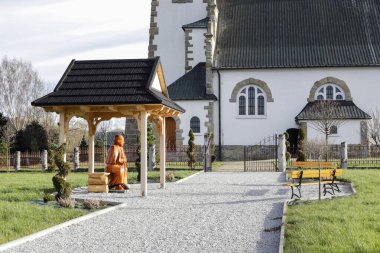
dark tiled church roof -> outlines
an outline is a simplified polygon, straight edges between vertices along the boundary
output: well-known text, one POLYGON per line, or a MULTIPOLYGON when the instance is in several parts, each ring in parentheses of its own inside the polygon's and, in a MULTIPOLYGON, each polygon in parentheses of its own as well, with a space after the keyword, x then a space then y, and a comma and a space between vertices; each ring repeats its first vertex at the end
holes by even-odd
MULTIPOLYGON (((331 105, 335 107, 333 114, 335 115, 334 119, 371 119, 371 116, 366 113, 355 105, 352 101, 333 101, 335 102, 331 105)), ((320 107, 317 103, 322 103, 326 101, 315 101, 313 102, 309 102, 296 117, 296 121, 303 120, 313 120, 317 119, 320 107)))
POLYGON ((188 28, 207 28, 209 19, 208 17, 205 18, 192 23, 187 24, 182 26, 183 29, 188 28))
POLYGON ((194 68, 184 75, 168 86, 168 92, 171 99, 176 100, 216 100, 215 95, 206 94, 206 67, 205 62, 199 62, 194 68))
POLYGON ((179 111, 183 112, 184 110, 160 92, 156 91, 151 87, 156 70, 159 63, 159 57, 147 59, 109 60, 104 60, 72 61, 64 74, 52 93, 45 96, 32 102, 33 106, 81 105, 112 105, 116 104, 120 105, 127 104, 162 104, 179 111))
POLYGON ((218 0, 219 16, 216 50, 216 60, 214 64, 216 68, 270 68, 346 66, 369 66, 380 65, 380 1, 376 0, 293 0, 289 1, 283 0, 218 0))

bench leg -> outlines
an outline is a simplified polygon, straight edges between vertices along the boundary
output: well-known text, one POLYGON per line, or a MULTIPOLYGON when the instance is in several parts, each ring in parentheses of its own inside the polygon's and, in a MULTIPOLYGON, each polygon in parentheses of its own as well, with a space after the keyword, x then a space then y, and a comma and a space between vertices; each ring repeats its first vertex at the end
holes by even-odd
POLYGON ((333 188, 339 192, 341 192, 338 185, 336 184, 338 183, 332 183, 332 185, 331 183, 332 187, 335 187, 333 188))
POLYGON ((292 200, 294 196, 295 196, 300 199, 301 197, 301 187, 299 186, 291 186, 292 194, 291 198, 292 200), (298 191, 298 195, 296 192, 295 194, 294 187, 296 187, 298 191))
POLYGON ((337 187, 336 183, 332 184, 325 184, 323 185, 324 191, 324 195, 325 197, 327 193, 332 194, 330 195, 335 195, 335 186, 333 185, 336 185, 338 191, 340 192, 339 188, 337 187))

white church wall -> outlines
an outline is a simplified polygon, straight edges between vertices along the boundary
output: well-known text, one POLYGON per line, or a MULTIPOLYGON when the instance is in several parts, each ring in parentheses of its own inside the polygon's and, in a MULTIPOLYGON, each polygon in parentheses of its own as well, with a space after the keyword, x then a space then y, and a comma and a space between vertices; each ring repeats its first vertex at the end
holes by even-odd
POLYGON ((191 60, 189 65, 193 67, 194 67, 200 62, 204 62, 206 61, 205 52, 205 47, 204 49, 205 43, 204 44, 205 39, 204 34, 208 30, 204 29, 193 29, 191 34, 193 47, 193 53, 194 54, 190 55, 193 59, 194 60, 191 60))
POLYGON ((158 45, 154 56, 160 56, 165 76, 166 83, 170 84, 180 77, 185 73, 185 55, 184 51, 185 45, 185 38, 182 26, 202 19, 207 16, 206 7, 206 3, 200 0, 193 1, 193 3, 174 3, 170 0, 160 0, 157 9, 157 16, 156 20, 158 29, 158 33, 154 39, 154 45, 158 45))
MULTIPOLYGON (((349 144, 361 144, 360 121, 361 120, 348 120, 350 121, 345 121, 343 125, 339 126, 338 125, 338 130, 337 134, 331 135, 329 136, 328 141, 329 144, 339 144, 342 142, 347 141, 348 143, 347 139, 349 139, 349 144)), ((307 124, 307 141, 312 141, 320 143, 325 143, 325 135, 319 131, 309 122, 307 124)))
MULTIPOLYGON (((320 68, 298 69, 278 69, 256 70, 224 70, 220 71, 221 75, 222 99, 222 145, 246 145, 255 144, 263 138, 276 133, 281 133, 290 128, 298 127, 295 122, 295 118, 307 103, 307 99, 311 89, 315 82, 324 78, 330 76, 340 79, 346 82, 351 91, 353 101, 358 107, 367 112, 376 107, 380 108, 380 100, 377 98, 380 93, 380 67, 368 67, 366 68, 320 68), (249 119, 239 118, 237 110, 239 104, 229 102, 234 87, 238 83, 249 78, 253 78, 261 80, 267 83, 272 93, 274 102, 266 102, 267 109, 265 118, 249 119)), ((347 140, 348 143, 356 143, 361 134, 350 134, 347 140)), ((215 138, 217 140, 218 128, 218 114, 214 112, 215 138)), ((217 95, 218 77, 216 71, 214 73, 214 85, 215 95, 217 95)))
POLYGON ((206 117, 208 111, 203 108, 208 105, 209 101, 205 100, 197 101, 178 101, 177 99, 176 103, 187 110, 185 113, 179 116, 181 121, 180 127, 183 129, 183 135, 184 139, 183 144, 187 146, 189 138, 188 134, 190 129, 190 119, 195 116, 200 119, 200 133, 194 133, 196 145, 204 145, 204 135, 207 131, 205 124, 208 120, 206 117))

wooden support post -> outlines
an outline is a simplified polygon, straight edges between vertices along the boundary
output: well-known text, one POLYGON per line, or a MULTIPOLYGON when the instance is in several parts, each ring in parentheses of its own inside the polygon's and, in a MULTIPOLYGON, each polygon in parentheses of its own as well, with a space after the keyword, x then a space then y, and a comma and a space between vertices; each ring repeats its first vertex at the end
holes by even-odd
POLYGON ((161 126, 159 130, 160 144, 160 188, 164 189, 165 188, 166 174, 166 141, 165 132, 166 128, 165 123, 165 119, 164 117, 160 117, 160 126, 161 126))
MULTIPOLYGON (((59 144, 61 145, 66 143, 66 139, 67 123, 67 117, 65 112, 60 112, 59 131, 59 144)), ((64 154, 63 160, 64 158, 64 162, 66 162, 66 151, 64 154)))
POLYGON ((95 158, 94 149, 94 137, 95 133, 94 132, 90 130, 89 133, 88 154, 88 173, 94 173, 94 162, 95 158))
POLYGON ((141 142, 141 192, 141 196, 146 196, 147 194, 147 116, 148 116, 146 111, 142 111, 140 114, 140 122, 141 142))

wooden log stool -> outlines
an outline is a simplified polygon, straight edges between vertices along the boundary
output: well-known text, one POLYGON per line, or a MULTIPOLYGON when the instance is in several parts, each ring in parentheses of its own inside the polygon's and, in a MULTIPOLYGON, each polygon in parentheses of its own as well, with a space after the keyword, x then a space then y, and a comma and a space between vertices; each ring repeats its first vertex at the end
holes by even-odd
POLYGON ((108 185, 109 181, 108 176, 111 174, 109 173, 103 172, 105 173, 88 173, 88 192, 104 193, 108 193, 109 192, 109 188, 108 185))

